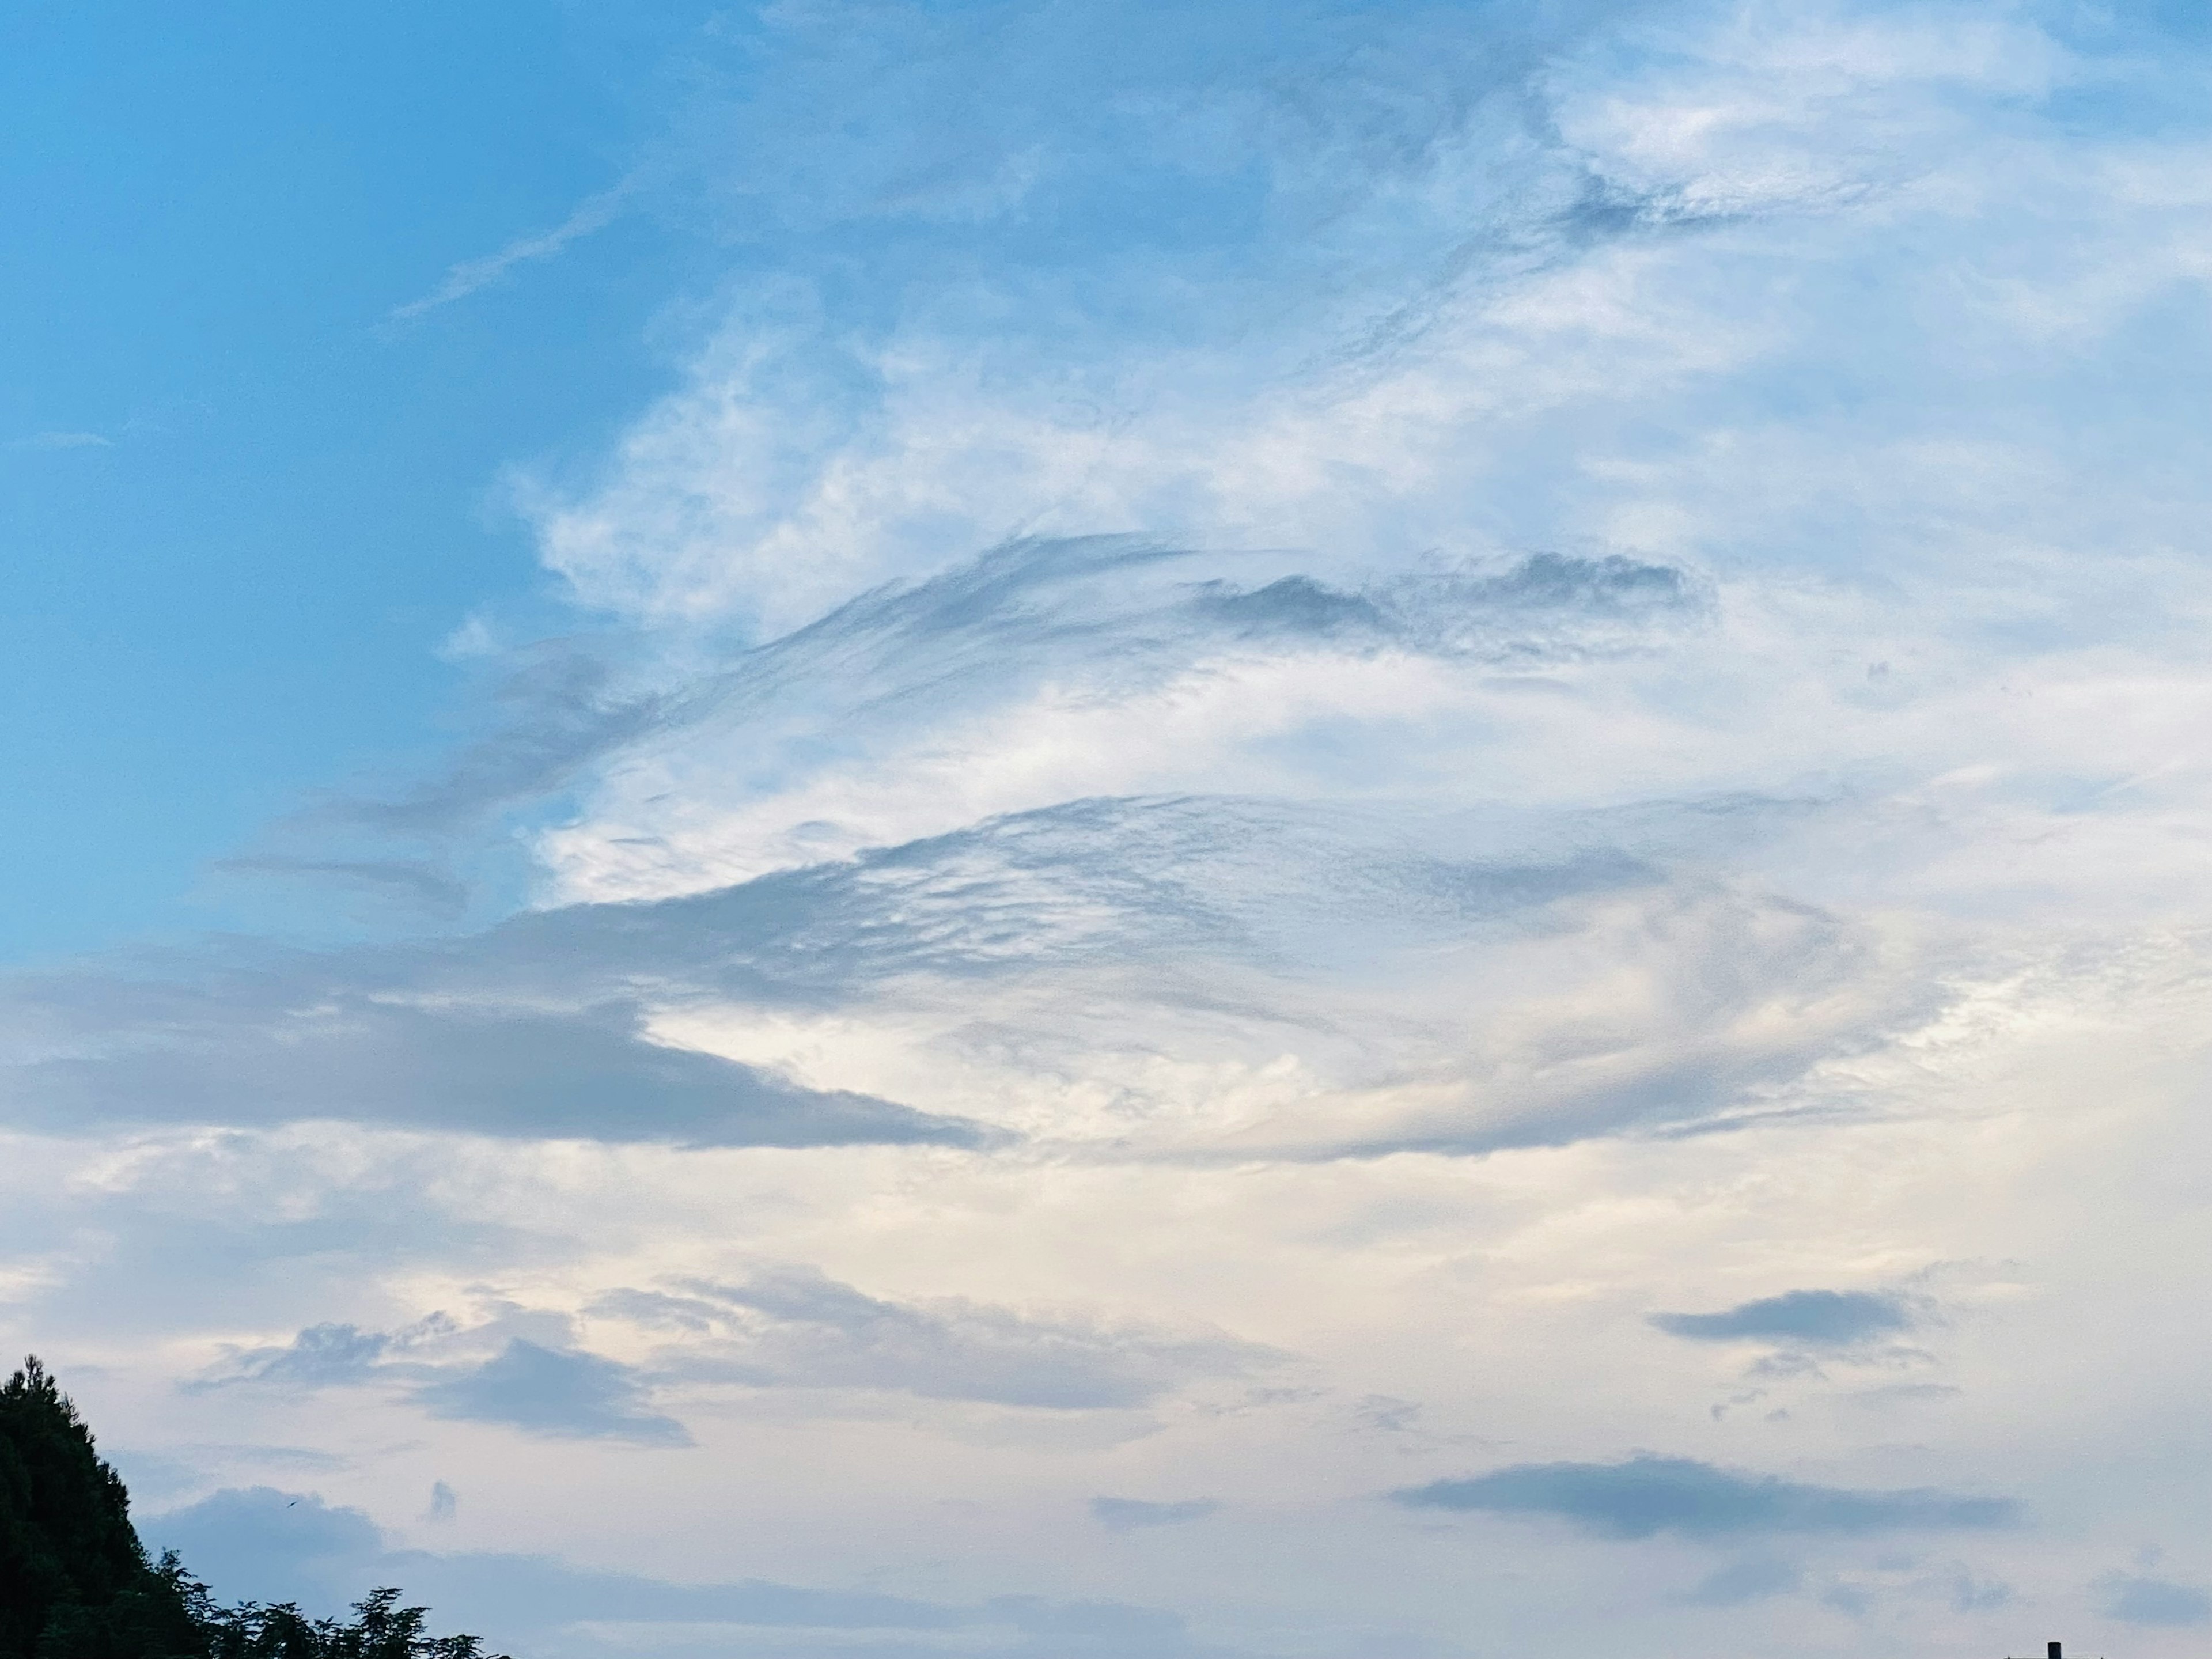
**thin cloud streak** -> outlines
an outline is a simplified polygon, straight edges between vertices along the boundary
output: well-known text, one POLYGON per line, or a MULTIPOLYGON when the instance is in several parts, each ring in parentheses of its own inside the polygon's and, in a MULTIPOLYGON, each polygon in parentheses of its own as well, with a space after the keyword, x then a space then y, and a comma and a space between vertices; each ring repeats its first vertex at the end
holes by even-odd
POLYGON ((635 190, 635 181, 627 181, 586 198, 564 221, 548 231, 519 238, 490 254, 461 261, 450 267, 442 281, 425 295, 392 307, 386 314, 387 323, 410 323, 437 308, 456 302, 500 282, 515 267, 554 258, 572 244, 609 226, 624 211, 635 190))
POLYGON ((53 452, 89 448, 106 448, 115 447, 113 439, 96 432, 79 430, 50 430, 32 434, 9 441, 7 447, 11 449, 53 452))
POLYGON ((1615 1464, 1565 1462, 1510 1466, 1480 1476, 1442 1480, 1391 1494, 1395 1502, 1409 1508, 1555 1517, 1602 1536, 1636 1540, 1670 1531, 1695 1538, 1772 1533, 1856 1533, 2002 1528, 2018 1523, 2021 1508, 2011 1499, 1963 1496, 1923 1489, 1887 1492, 1852 1491, 1736 1473, 1689 1459, 1642 1455, 1615 1464))

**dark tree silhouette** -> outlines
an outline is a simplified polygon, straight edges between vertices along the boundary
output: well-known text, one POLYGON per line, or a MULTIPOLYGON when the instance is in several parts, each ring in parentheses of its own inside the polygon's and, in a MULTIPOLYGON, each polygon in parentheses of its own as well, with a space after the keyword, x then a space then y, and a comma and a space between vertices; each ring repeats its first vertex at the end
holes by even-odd
POLYGON ((204 1588, 191 1584, 186 1594, 194 1597, 193 1614, 207 1638, 207 1659, 485 1659, 479 1639, 471 1636, 434 1638, 424 1631, 427 1608, 398 1607, 400 1591, 390 1588, 376 1590, 355 1607, 353 1621, 310 1620, 292 1603, 264 1607, 252 1603, 226 1610, 205 1601, 204 1588))
POLYGON ((128 1515, 128 1498, 122 1480, 96 1454, 92 1436, 74 1407, 34 1356, 0 1389, 0 1659, 183 1659, 199 1651, 198 1633, 178 1583, 149 1565, 128 1515))
POLYGON ((426 1608, 401 1606, 398 1589, 380 1589, 356 1605, 350 1622, 310 1619, 294 1605, 222 1607, 171 1553, 150 1564, 129 1517, 128 1492, 114 1470, 99 1457, 90 1430, 40 1361, 32 1356, 0 1390, 0 1659, 488 1659, 474 1637, 433 1638, 425 1631, 426 1608))

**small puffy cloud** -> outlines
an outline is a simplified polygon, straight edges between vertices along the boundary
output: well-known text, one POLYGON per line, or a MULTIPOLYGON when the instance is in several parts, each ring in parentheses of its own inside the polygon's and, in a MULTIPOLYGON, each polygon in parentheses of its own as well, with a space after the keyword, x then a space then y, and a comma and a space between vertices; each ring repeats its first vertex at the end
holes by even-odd
POLYGON ((2212 1595, 2198 1587, 2153 1577, 2115 1573, 2100 1579, 2095 1587, 2100 1597, 2100 1611, 2106 1617, 2123 1623, 2154 1626, 2187 1626, 2212 1622, 2212 1595))
POLYGON ((1664 1532, 1698 1538, 1782 1532, 1859 1534, 1900 1530, 1996 1528, 2016 1521, 2019 1506, 2009 1499, 1966 1496, 1934 1490, 1856 1491, 1735 1472, 1694 1460, 1642 1455, 1616 1463, 1564 1462, 1508 1466, 1481 1476, 1440 1480, 1392 1494, 1396 1501, 1409 1507, 1556 1517, 1600 1536, 1643 1540, 1664 1532))
POLYGON ((420 1340, 451 1329, 451 1322, 435 1315, 408 1329, 394 1333, 365 1330, 349 1323, 325 1322, 301 1329, 289 1345, 242 1351, 207 1376, 185 1385, 188 1393, 241 1382, 269 1383, 310 1389, 366 1382, 380 1364, 420 1340))
POLYGON ((1685 1339, 1701 1341, 1766 1340, 1819 1347, 1846 1347, 1912 1328, 1913 1312, 1900 1297, 1888 1293, 1802 1289, 1747 1302, 1724 1311, 1706 1314, 1658 1313, 1648 1322, 1658 1329, 1685 1339))
POLYGON ((1178 1524, 1202 1519, 1218 1512, 1220 1504, 1211 1499, 1195 1499, 1170 1502, 1156 1502, 1101 1495, 1091 1498, 1089 1507, 1091 1516, 1110 1530, 1121 1531, 1178 1524))
POLYGON ((503 1424, 538 1437, 621 1439, 656 1445, 689 1445, 691 1438, 680 1424, 647 1408, 645 1386, 630 1369, 599 1355, 549 1348, 518 1337, 484 1363, 418 1388, 412 1397, 436 1417, 503 1424))

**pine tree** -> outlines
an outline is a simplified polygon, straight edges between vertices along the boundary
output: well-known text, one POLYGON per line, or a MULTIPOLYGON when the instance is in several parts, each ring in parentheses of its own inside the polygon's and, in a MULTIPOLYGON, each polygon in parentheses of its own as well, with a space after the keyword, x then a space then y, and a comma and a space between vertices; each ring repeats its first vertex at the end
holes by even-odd
POLYGON ((90 1430, 38 1359, 32 1356, 0 1390, 0 1659, 487 1659, 476 1637, 434 1638, 426 1633, 427 1609, 401 1606, 398 1589, 378 1589, 356 1606, 351 1622, 310 1619, 294 1605, 221 1607, 171 1553, 151 1565, 129 1518, 128 1491, 113 1468, 99 1458, 90 1430))
POLYGON ((150 1565, 128 1517, 128 1496, 120 1478, 97 1455, 93 1437, 70 1402, 34 1356, 0 1390, 0 1659, 188 1659, 202 1651, 198 1632, 177 1583, 150 1565))

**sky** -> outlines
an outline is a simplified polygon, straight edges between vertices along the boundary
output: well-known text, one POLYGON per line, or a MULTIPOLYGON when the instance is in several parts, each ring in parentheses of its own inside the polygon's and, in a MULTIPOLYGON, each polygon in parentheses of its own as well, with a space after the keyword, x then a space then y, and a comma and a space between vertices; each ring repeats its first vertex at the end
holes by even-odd
POLYGON ((2032 3, 237 3, 173 17, 107 4, 0 8, 0 276, 6 903, 0 906, 0 1339, 51 1364, 131 1484, 141 1531, 228 1596, 337 1604, 386 1582, 521 1659, 1578 1659, 1586 1655, 2196 1655, 2212 1626, 2212 1117, 2204 1111, 2212 996, 2212 26, 2193 4, 2032 3))

